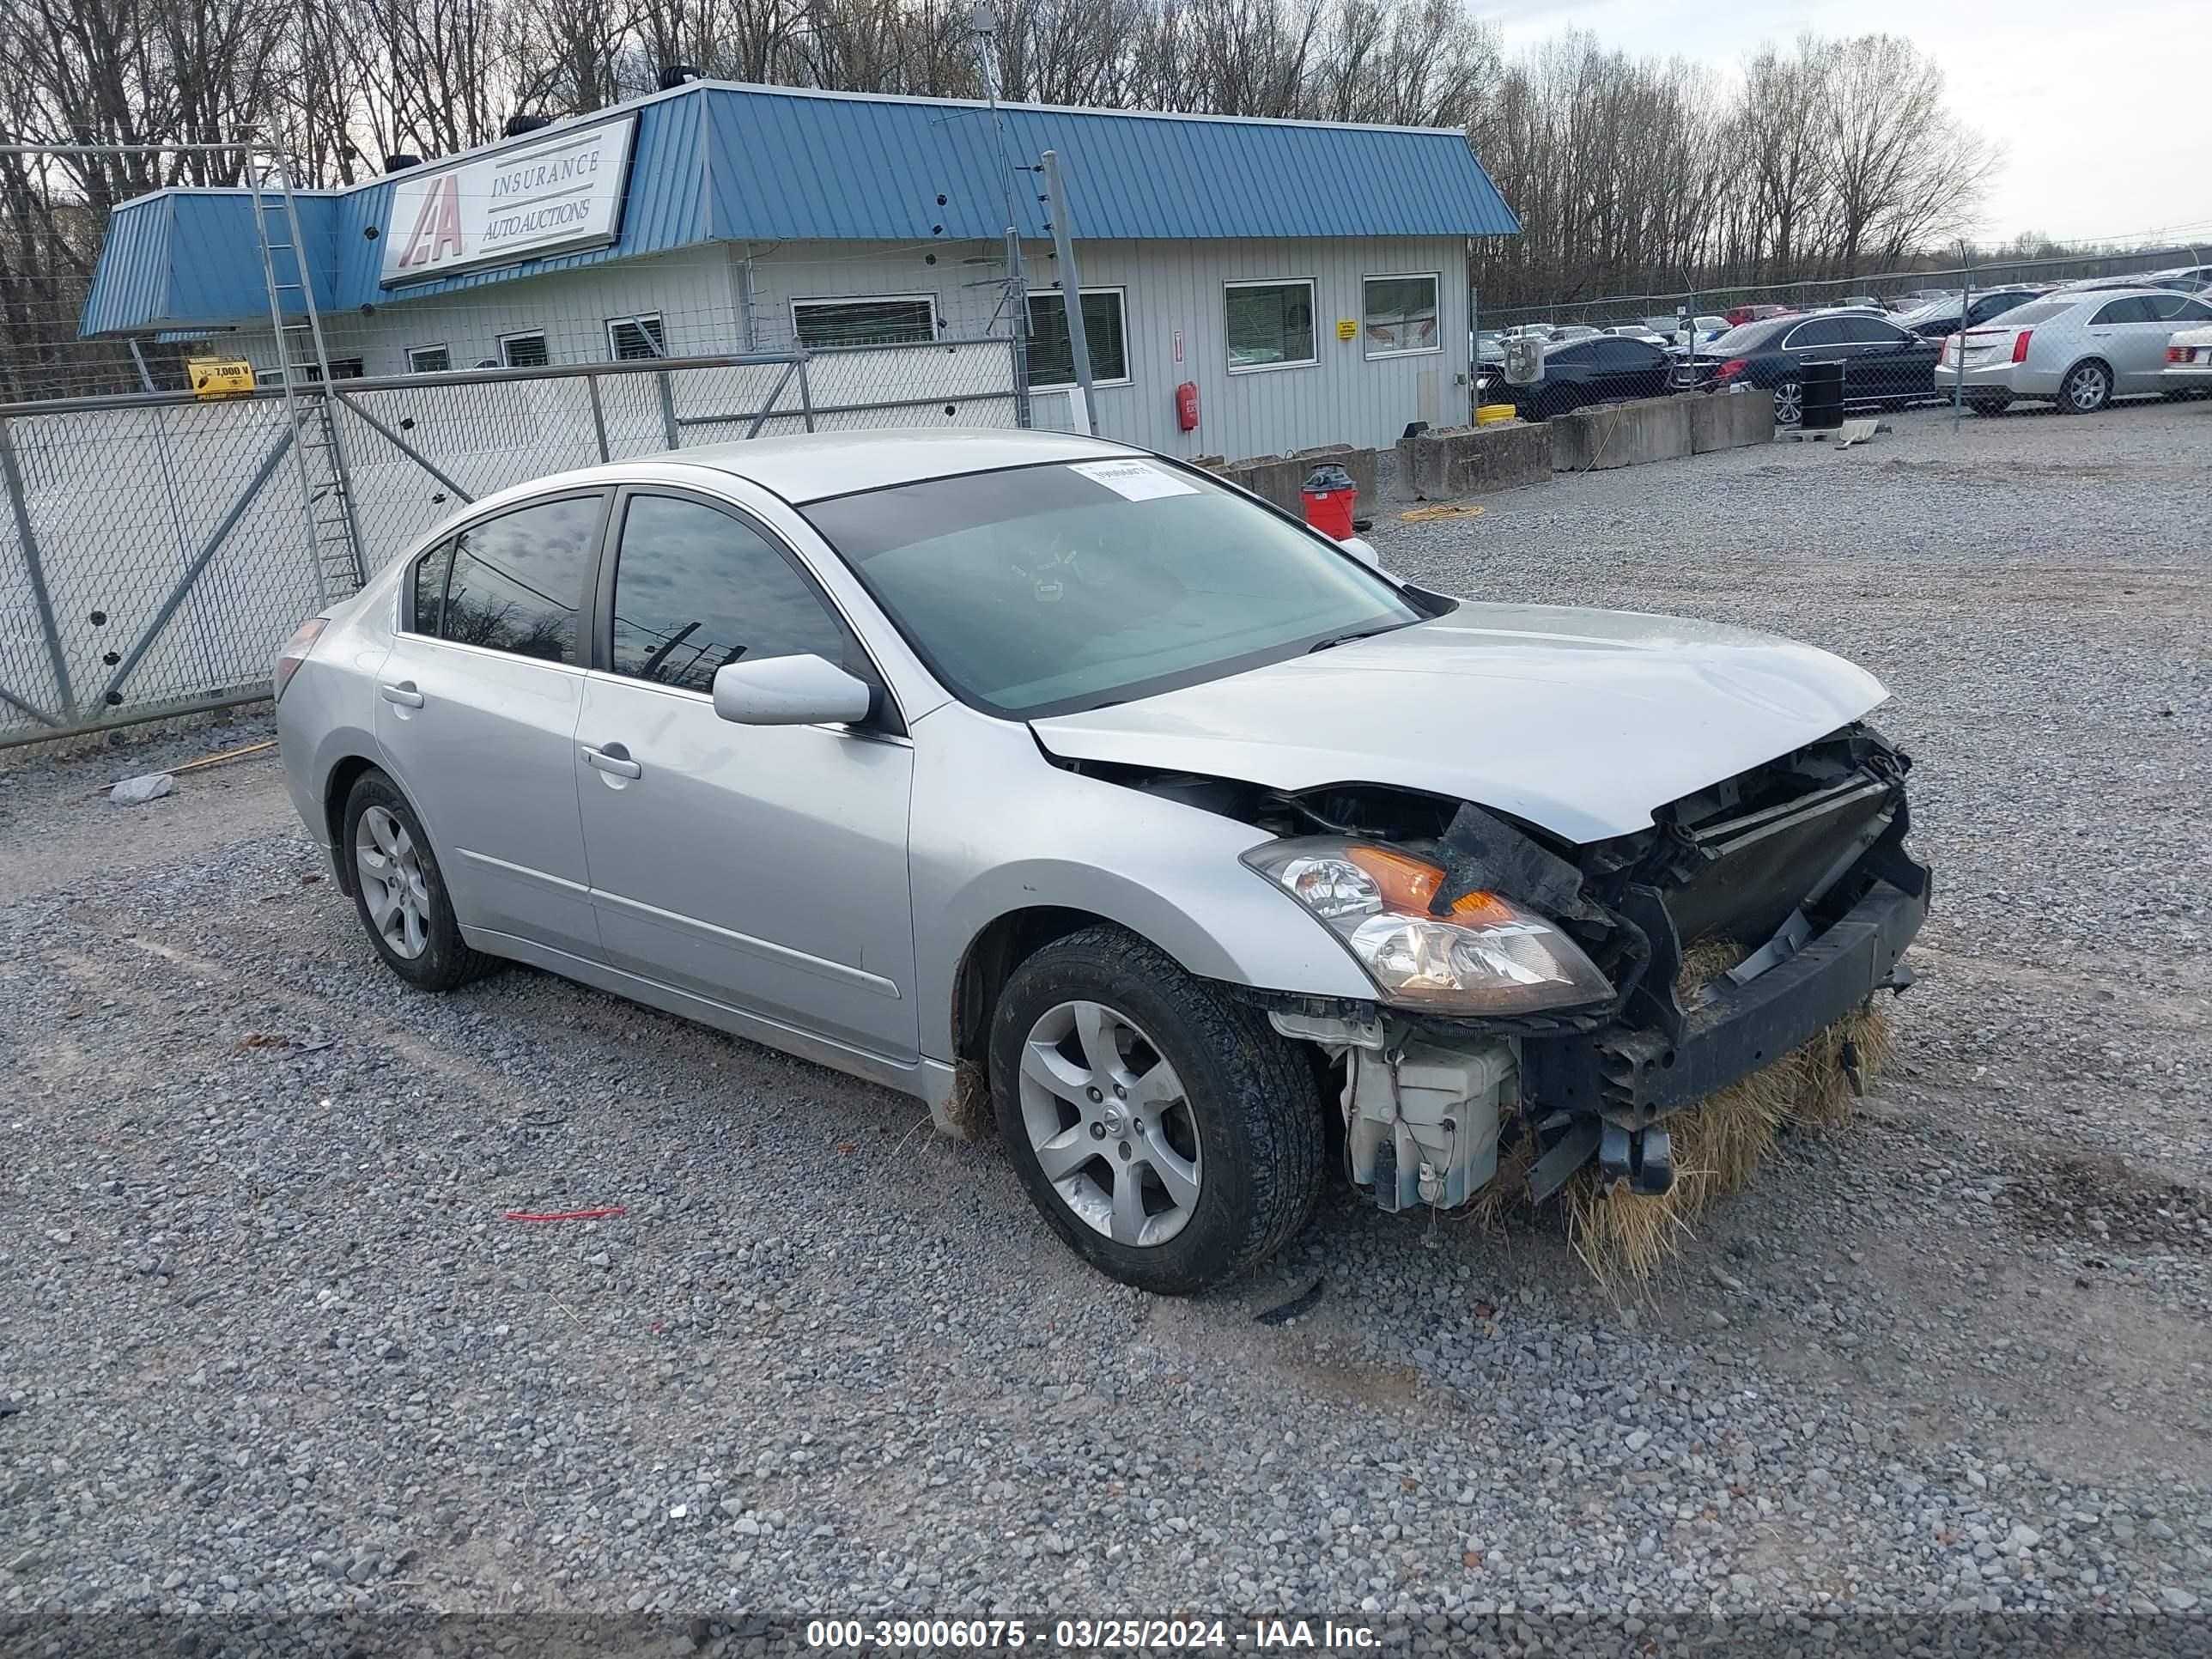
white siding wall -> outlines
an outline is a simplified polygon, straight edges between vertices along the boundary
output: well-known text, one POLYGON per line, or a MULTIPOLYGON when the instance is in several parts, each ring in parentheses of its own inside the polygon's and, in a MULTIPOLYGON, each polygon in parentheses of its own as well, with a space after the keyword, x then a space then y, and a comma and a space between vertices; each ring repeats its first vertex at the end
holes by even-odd
MULTIPOLYGON (((1076 251, 1084 287, 1123 289, 1131 383, 1097 392, 1100 434, 1182 457, 1219 453, 1232 459, 1335 441, 1387 446, 1414 419, 1455 425, 1468 419, 1468 301, 1464 240, 1440 239, 1078 242, 1076 251), (1279 278, 1314 281, 1317 364, 1231 374, 1225 343, 1226 283, 1279 278), (1364 276, 1433 273, 1440 276, 1440 349, 1370 359, 1363 331, 1340 341, 1338 319, 1361 320, 1364 276), (1201 422, 1194 433, 1177 429, 1174 390, 1186 380, 1198 386, 1201 422)), ((455 368, 499 357, 501 334, 543 328, 555 363, 607 359, 606 319, 639 313, 659 313, 672 356, 783 348, 793 343, 792 300, 880 295, 933 295, 942 331, 951 338, 1004 332, 1001 247, 987 242, 908 246, 821 243, 715 246, 379 307, 370 318, 349 313, 326 320, 331 356, 361 358, 369 375, 405 374, 407 347, 443 343, 455 368)), ((1048 288, 1056 280, 1050 244, 1030 244, 1024 249, 1031 287, 1048 288)), ((265 334, 238 339, 258 368, 274 362, 265 334)))

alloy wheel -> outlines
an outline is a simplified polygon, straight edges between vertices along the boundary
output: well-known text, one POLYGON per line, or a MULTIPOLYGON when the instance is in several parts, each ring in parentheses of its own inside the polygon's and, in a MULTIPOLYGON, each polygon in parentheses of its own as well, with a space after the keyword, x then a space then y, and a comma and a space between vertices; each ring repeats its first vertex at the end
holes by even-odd
POLYGON ((1034 1024, 1024 1043, 1018 1091, 1023 1123, 1041 1170, 1069 1211, 1088 1226, 1123 1246, 1153 1247, 1174 1238, 1191 1219, 1203 1188, 1203 1156, 1196 1126, 1181 1079, 1145 1032, 1129 1018, 1100 1002, 1072 1000, 1050 1008, 1034 1024))
POLYGON ((421 957, 428 945, 428 891, 417 849, 404 823, 382 805, 371 805, 361 813, 355 834, 355 861, 370 923, 389 949, 408 961, 421 957))
POLYGON ((2102 407, 2109 395, 2109 377, 2100 365, 2093 362, 2078 365, 2068 376, 2063 389, 2063 396, 2069 407, 2081 412, 2095 412, 2102 407))
POLYGON ((1781 382, 1774 388, 1775 417, 1778 425, 1793 425, 1801 422, 1802 410, 1802 386, 1801 382, 1791 380, 1781 382))

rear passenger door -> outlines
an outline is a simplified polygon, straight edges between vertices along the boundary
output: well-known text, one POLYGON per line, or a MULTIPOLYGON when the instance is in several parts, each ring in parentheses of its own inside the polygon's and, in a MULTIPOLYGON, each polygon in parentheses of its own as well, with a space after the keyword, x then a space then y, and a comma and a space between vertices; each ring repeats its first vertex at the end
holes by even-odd
POLYGON ((2105 359, 2113 371, 2116 393, 2155 389, 2157 371, 2162 370, 2165 340, 2172 325, 2164 320, 2166 313, 2159 301, 2180 296, 2141 294, 2108 301, 2094 312, 2086 330, 2090 352, 2105 359))
POLYGON ((597 960, 600 945, 588 885, 572 747, 582 701, 584 647, 580 623, 586 583, 607 511, 609 492, 586 490, 535 502, 483 519, 422 556, 403 587, 394 645, 378 677, 375 730, 385 767, 407 795, 428 830, 459 919, 465 929, 495 933, 597 960))

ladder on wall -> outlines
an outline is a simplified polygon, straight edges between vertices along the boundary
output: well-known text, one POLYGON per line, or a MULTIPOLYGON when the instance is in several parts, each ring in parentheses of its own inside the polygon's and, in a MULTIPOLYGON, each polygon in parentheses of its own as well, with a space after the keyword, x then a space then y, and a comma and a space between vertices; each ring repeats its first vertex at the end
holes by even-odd
POLYGON ((301 230, 290 160, 282 150, 271 148, 250 154, 247 164, 258 246, 262 265, 303 519, 305 546, 319 605, 356 591, 365 580, 365 566, 346 459, 331 404, 334 383, 301 230))

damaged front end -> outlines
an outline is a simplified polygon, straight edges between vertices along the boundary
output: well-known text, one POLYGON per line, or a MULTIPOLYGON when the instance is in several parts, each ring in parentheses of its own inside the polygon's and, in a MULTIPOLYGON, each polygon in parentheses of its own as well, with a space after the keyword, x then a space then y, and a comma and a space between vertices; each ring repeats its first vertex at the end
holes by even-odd
POLYGON ((1310 854, 1320 873, 1291 864, 1304 842, 1289 841, 1248 859, 1334 926, 1385 990, 1374 1004, 1262 995, 1277 1031, 1322 1045, 1340 1073, 1351 1178, 1382 1208, 1455 1207, 1475 1199, 1496 1177, 1502 1148, 1518 1147, 1531 1199, 1548 1199, 1595 1159, 1602 1180, 1644 1194, 1665 1193, 1675 1178, 1668 1120, 1802 1048, 1884 991, 1902 992, 1912 977, 1899 959, 1928 914, 1930 872, 1907 853, 1906 758, 1867 725, 1858 724, 1658 808, 1648 830, 1576 848, 1479 807, 1377 789, 1328 790, 1241 803, 1257 823, 1330 842, 1392 898, 1382 914, 1346 908, 1333 921, 1326 852, 1310 854), (1686 959, 1729 964, 1711 977, 1684 973, 1686 959))

